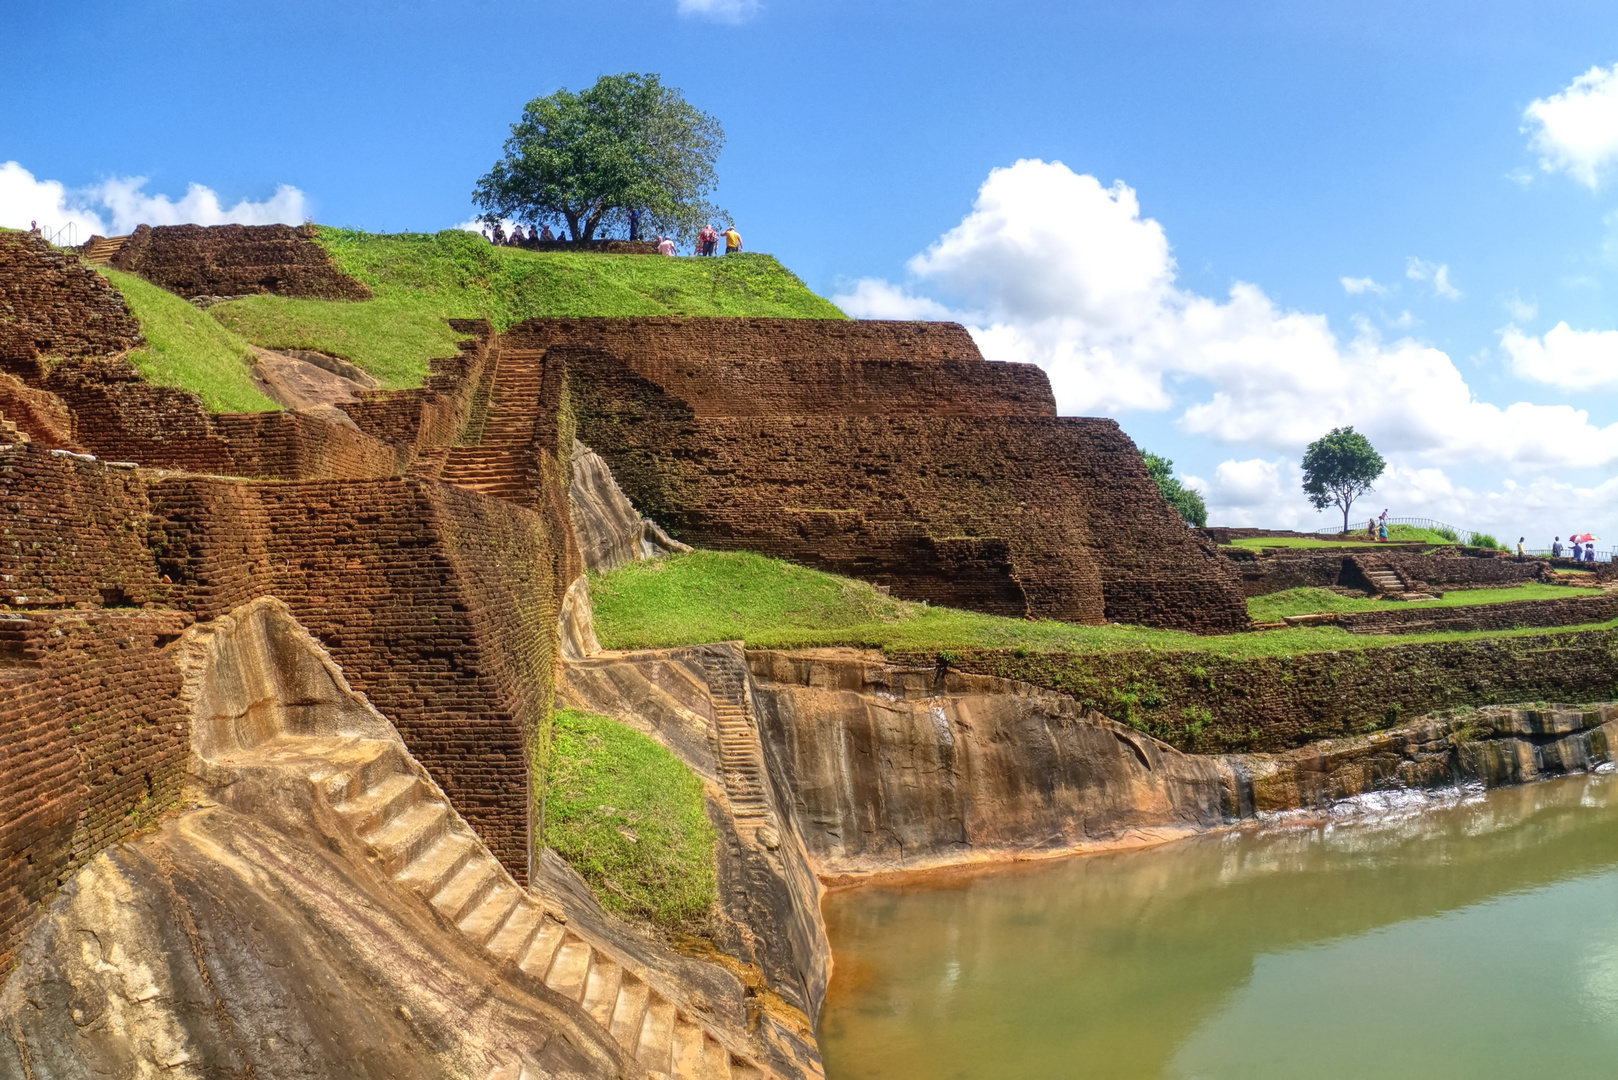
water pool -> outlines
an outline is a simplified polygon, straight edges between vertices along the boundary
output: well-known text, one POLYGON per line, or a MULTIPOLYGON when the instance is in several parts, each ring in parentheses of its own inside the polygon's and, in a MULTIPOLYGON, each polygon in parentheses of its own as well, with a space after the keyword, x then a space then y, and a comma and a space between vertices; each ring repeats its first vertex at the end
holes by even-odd
POLYGON ((836 966, 819 1032, 829 1080, 917 1080, 1088 1077, 1254 1080, 1260 1078, 1618 1077, 1618 777, 1609 772, 1490 792, 1379 817, 1322 819, 1207 836, 1156 848, 1023 866, 901 887, 872 887, 833 893, 824 905, 836 966))

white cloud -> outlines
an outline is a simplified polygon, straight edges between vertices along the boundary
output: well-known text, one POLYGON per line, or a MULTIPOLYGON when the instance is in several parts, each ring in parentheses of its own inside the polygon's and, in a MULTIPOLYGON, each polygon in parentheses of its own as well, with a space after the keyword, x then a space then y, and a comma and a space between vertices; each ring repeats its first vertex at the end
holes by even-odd
POLYGON ((746 20, 759 12, 762 7, 760 0, 678 0, 677 7, 680 14, 709 18, 718 22, 738 23, 746 20))
POLYGON ((1447 299, 1456 300, 1462 295, 1449 280, 1449 269, 1447 264, 1434 264, 1412 256, 1407 259, 1406 276, 1411 279, 1431 283, 1436 294, 1447 299))
POLYGON ((17 162, 9 161, 0 165, 0 226, 17 229, 28 229, 32 221, 53 232, 71 224, 75 227, 80 243, 94 233, 106 234, 107 228, 102 217, 87 208, 59 182, 37 179, 17 162))
POLYGON ((1550 97, 1533 101, 1524 112, 1524 131, 1530 134, 1531 145, 1541 155, 1540 166, 1547 171, 1565 171, 1591 188, 1596 187, 1605 168, 1618 158, 1618 64, 1608 70, 1597 66, 1575 79, 1566 89, 1550 97))
POLYGON ((831 300, 846 313, 855 318, 883 320, 937 320, 960 321, 964 316, 931 299, 914 295, 885 281, 874 279, 862 279, 856 282, 852 292, 834 295, 831 300))
POLYGON ((1501 331, 1502 346, 1511 359, 1513 369, 1521 377, 1571 390, 1581 390, 1604 386, 1618 386, 1618 331, 1575 331, 1563 320, 1540 338, 1523 334, 1514 324, 1501 331))
POLYGON ((1387 288, 1369 277, 1353 278, 1344 276, 1339 279, 1344 291, 1351 295, 1357 295, 1369 292, 1379 295, 1387 293, 1387 288))
MULTIPOLYGON (((1500 462, 1515 470, 1593 466, 1618 460, 1618 423, 1601 429, 1572 406, 1517 403, 1504 407, 1478 400, 1449 356, 1409 337, 1387 343, 1364 321, 1349 341, 1338 338, 1322 315, 1281 309, 1256 285, 1237 282, 1223 299, 1204 298, 1179 287, 1171 248, 1160 223, 1142 216, 1136 193, 1120 182, 1107 187, 1058 163, 1026 160, 991 172, 966 218, 908 264, 918 288, 906 290, 881 282, 862 282, 853 295, 890 304, 888 313, 924 312, 917 289, 928 286, 958 301, 981 348, 989 358, 1037 363, 1047 371, 1063 414, 1180 409, 1178 424, 1187 433, 1294 453, 1332 427, 1352 423, 1386 453, 1412 455, 1415 465, 1500 462)), ((1437 288, 1453 290, 1444 267, 1416 260, 1409 266, 1437 288)))
POLYGON ((1538 308, 1537 303, 1531 300, 1524 300, 1519 296, 1514 295, 1503 302, 1503 306, 1514 322, 1521 323, 1532 322, 1538 315, 1538 308))
POLYGON ((299 224, 307 219, 308 203, 300 189, 281 184, 269 199, 259 202, 243 199, 226 208, 213 190, 193 182, 179 200, 144 192, 145 178, 114 178, 85 189, 69 189, 59 182, 38 179, 14 160, 0 165, 0 226, 27 228, 31 219, 54 231, 70 223, 76 227, 76 242, 83 242, 91 233, 112 234, 128 233, 138 224, 163 225, 182 224, 299 224))

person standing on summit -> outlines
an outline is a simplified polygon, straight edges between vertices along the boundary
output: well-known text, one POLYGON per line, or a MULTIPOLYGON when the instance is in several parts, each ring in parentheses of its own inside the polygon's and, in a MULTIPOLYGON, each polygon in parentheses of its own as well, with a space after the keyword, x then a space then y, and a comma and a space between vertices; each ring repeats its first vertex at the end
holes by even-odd
POLYGON ((726 255, 737 253, 742 250, 742 244, 740 236, 733 224, 726 229, 723 235, 726 242, 726 255))
POLYGON ((637 208, 630 208, 628 212, 629 238, 630 242, 635 242, 639 240, 639 226, 640 216, 637 208))

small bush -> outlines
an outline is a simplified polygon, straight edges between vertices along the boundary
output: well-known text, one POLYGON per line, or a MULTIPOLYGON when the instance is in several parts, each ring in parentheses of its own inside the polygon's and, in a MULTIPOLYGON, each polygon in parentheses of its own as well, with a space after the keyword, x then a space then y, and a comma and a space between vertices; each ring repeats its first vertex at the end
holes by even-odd
POLYGON ((717 902, 714 855, 717 835, 706 815, 703 784, 694 773, 657 742, 610 718, 569 710, 556 712, 547 788, 545 839, 591 886, 604 909, 648 921, 668 931, 697 928, 717 902))
POLYGON ((1507 550, 1493 535, 1485 533, 1473 533, 1471 546, 1478 547, 1491 548, 1499 550, 1507 550))

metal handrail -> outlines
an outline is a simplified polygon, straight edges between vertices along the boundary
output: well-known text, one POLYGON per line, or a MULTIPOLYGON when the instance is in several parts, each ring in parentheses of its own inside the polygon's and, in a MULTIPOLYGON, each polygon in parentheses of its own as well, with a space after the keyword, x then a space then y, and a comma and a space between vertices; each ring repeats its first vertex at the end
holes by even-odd
POLYGON ((57 247, 76 247, 76 223, 70 221, 53 230, 48 226, 42 226, 39 231, 46 241, 57 247))

